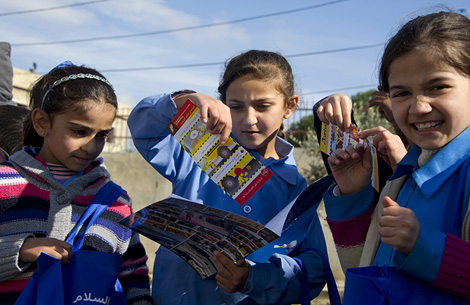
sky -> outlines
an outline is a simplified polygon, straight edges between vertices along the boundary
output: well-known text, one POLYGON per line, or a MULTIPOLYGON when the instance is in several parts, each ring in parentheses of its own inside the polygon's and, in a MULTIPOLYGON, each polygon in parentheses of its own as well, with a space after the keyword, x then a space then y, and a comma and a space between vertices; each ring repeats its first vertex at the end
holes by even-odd
POLYGON ((384 44, 399 28, 403 23, 418 15, 450 9, 470 16, 470 0, 302 0, 239 0, 235 1, 183 0, 24 0, 18 1, 0 0, 0 40, 9 42, 12 46, 11 57, 13 66, 25 70, 35 69, 36 73, 43 74, 65 60, 94 68, 103 73, 114 86, 119 102, 133 106, 147 96, 184 89, 192 89, 205 94, 217 97, 217 87, 226 59, 253 48, 278 52, 286 56, 293 69, 297 92, 301 98, 299 108, 287 124, 297 121, 303 116, 309 114, 314 103, 329 94, 340 92, 351 95, 377 87, 377 70, 384 44))

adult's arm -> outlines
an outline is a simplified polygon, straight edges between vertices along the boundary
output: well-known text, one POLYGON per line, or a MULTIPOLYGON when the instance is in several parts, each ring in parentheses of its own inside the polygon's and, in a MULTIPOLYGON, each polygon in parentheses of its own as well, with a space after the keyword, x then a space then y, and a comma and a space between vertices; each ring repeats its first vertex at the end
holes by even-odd
POLYGON ((13 96, 12 94, 13 86, 13 70, 10 57, 11 47, 9 43, 5 42, 0 42, 0 105, 7 104, 16 105, 12 100, 13 96))

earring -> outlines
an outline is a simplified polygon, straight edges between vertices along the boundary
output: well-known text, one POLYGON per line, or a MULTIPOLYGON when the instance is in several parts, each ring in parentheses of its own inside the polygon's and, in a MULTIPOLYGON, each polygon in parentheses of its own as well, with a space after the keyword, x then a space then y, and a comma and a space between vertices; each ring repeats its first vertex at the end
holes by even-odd
POLYGON ((43 131, 44 132, 41 132, 42 137, 43 136, 46 136, 47 134, 47 133, 43 131))

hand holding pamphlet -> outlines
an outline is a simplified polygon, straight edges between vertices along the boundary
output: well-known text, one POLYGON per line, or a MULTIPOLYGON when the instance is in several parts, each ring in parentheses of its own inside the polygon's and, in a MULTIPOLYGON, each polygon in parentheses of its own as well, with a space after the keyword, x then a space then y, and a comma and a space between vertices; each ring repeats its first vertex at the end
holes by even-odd
POLYGON ((213 258, 213 251, 218 250, 234 261, 245 257, 253 261, 264 262, 274 253, 287 255, 304 240, 305 235, 324 193, 333 182, 333 176, 326 176, 310 185, 299 197, 292 201, 265 226, 239 215, 198 203, 191 202, 175 195, 149 205, 125 218, 120 223, 153 240, 177 254, 191 266, 199 275, 203 279, 211 276, 217 272, 216 264, 213 258))
POLYGON ((230 136, 224 144, 220 144, 220 135, 210 133, 206 123, 202 122, 200 112, 196 105, 188 99, 172 120, 167 129, 179 142, 200 168, 229 195, 242 206, 273 174, 242 147, 230 136))
POLYGON ((214 251, 218 250, 234 261, 244 257, 273 241, 279 236, 264 226, 245 217, 208 206, 188 201, 180 197, 174 195, 154 203, 122 220, 121 223, 131 228, 135 231, 157 242, 177 254, 191 266, 203 280, 217 272, 216 264, 213 259, 214 251))
POLYGON ((360 144, 371 148, 371 152, 373 163, 373 169, 371 177, 371 183, 374 188, 379 192, 379 181, 378 170, 377 153, 375 148, 369 140, 370 139, 361 139, 358 135, 360 130, 353 124, 350 132, 343 132, 338 126, 331 124, 326 124, 322 123, 321 133, 320 150, 324 153, 328 155, 333 156, 336 149, 345 149, 349 145, 355 147, 360 144))

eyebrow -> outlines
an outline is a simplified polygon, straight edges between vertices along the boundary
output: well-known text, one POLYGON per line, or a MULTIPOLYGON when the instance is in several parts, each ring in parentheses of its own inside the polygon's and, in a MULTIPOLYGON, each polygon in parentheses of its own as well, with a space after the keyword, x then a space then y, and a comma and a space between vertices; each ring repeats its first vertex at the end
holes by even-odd
MULTIPOLYGON (((249 100, 250 103, 256 103, 265 102, 269 102, 274 99, 273 98, 268 97, 264 98, 261 98, 253 100, 249 100)), ((243 103, 243 104, 246 102, 236 99, 227 99, 226 102, 243 103)))
MULTIPOLYGON (((85 125, 78 123, 69 122, 67 123, 73 127, 80 128, 84 129, 88 131, 92 131, 93 129, 85 125)), ((105 130, 100 130, 97 132, 106 132, 108 133, 113 131, 115 129, 113 128, 105 130)))
MULTIPOLYGON (((425 82, 425 85, 430 85, 437 82, 450 80, 452 78, 441 76, 443 77, 436 77, 425 82)), ((404 85, 397 85, 395 86, 390 86, 389 90, 396 89, 403 89, 407 87, 404 85)))
POLYGON ((444 76, 442 77, 437 77, 430 80, 425 83, 429 85, 440 81, 447 81, 452 79, 448 77, 444 77, 444 76))
POLYGON ((227 99, 226 102, 242 103, 243 103, 245 102, 235 99, 227 99))
POLYGON ((402 85, 398 85, 394 86, 390 86, 389 91, 393 90, 394 89, 402 89, 405 87, 402 85))

